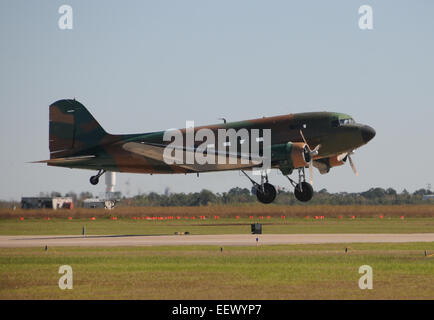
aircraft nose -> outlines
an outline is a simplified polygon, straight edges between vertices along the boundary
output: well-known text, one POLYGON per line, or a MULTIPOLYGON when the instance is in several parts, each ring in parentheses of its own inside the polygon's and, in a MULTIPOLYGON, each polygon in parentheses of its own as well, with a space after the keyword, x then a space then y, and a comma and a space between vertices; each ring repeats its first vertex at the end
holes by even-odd
POLYGON ((363 125, 365 126, 361 127, 361 133, 363 141, 366 143, 373 139, 376 134, 376 131, 371 127, 367 125, 363 125))

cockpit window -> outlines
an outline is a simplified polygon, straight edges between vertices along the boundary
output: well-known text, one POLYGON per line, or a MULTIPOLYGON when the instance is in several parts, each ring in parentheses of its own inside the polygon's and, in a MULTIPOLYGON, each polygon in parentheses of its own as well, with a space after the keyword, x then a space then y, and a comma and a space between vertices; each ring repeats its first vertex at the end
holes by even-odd
POLYGON ((347 119, 341 119, 340 122, 341 125, 352 124, 353 124, 356 122, 351 118, 347 119))
POLYGON ((342 125, 353 124, 355 123, 354 119, 350 118, 345 119, 333 120, 331 123, 332 127, 338 127, 342 125))

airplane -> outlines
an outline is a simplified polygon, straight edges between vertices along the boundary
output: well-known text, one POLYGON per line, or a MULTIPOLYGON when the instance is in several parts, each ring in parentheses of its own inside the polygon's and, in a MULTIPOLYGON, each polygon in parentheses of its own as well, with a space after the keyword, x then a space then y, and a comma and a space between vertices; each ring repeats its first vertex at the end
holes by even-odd
MULTIPOLYGON (((243 141, 238 138, 235 143, 238 147, 235 153, 228 149, 227 141, 220 145, 210 144, 201 149, 196 142, 190 147, 186 143, 174 147, 175 152, 181 152, 184 160, 190 152, 236 160, 231 163, 187 163, 180 161, 168 162, 164 150, 173 142, 165 138, 166 131, 132 134, 110 134, 105 131, 83 105, 74 99, 65 99, 54 102, 49 108, 49 141, 50 159, 35 162, 60 167, 95 170, 97 174, 90 177, 90 184, 97 185, 100 178, 106 171, 153 174, 181 174, 234 170, 240 170, 253 184, 252 190, 256 195, 259 202, 267 204, 273 202, 276 196, 276 189, 268 180, 268 170, 261 170, 259 183, 250 177, 245 171, 261 168, 260 153, 251 153, 247 154, 238 151, 243 141)), ((226 122, 193 128, 194 133, 199 133, 202 128, 218 135, 218 130, 244 129, 252 140, 255 130, 264 133, 257 141, 261 141, 267 129, 270 133, 269 160, 272 169, 279 169, 294 188, 294 195, 299 201, 306 202, 312 199, 313 195, 312 179, 313 175, 312 167, 316 167, 321 174, 326 174, 334 167, 342 165, 348 161, 355 174, 358 174, 351 156, 356 149, 368 143, 377 134, 371 126, 356 123, 350 115, 333 112, 308 112, 274 116, 236 122, 226 122), (299 172, 297 182, 289 177, 295 171, 299 172), (310 170, 310 183, 306 181, 305 168, 310 170)), ((189 128, 179 129, 183 137, 187 137, 189 128)), ((265 149, 263 141, 263 155, 265 149)))

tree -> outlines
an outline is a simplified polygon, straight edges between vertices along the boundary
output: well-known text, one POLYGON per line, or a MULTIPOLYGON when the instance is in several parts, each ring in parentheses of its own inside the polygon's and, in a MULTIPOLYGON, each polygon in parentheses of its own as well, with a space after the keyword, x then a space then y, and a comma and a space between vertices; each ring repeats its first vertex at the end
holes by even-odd
POLYGON ((372 188, 365 192, 362 192, 361 195, 366 198, 369 199, 380 198, 384 198, 385 194, 386 196, 386 191, 383 189, 378 187, 376 188, 372 188))
POLYGON ((199 196, 200 198, 200 205, 209 205, 207 204, 212 203, 216 202, 216 195, 212 192, 208 190, 204 189, 200 192, 199 196))
POLYGON ((326 188, 324 188, 320 190, 317 192, 320 194, 328 194, 328 192, 326 188))
POLYGON ((388 188, 386 191, 386 194, 389 195, 393 195, 393 196, 397 195, 397 191, 396 190, 392 188, 388 188))
POLYGON ((418 190, 416 190, 413 194, 413 195, 424 196, 422 195, 427 195, 431 194, 431 191, 423 188, 422 188, 418 190))

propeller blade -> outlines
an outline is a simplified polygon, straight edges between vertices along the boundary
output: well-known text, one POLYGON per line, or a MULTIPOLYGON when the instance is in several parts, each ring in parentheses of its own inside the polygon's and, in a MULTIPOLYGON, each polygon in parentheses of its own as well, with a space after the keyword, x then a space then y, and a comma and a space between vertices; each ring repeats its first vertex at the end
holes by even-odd
POLYGON ((311 160, 309 164, 309 172, 310 180, 310 184, 313 185, 313 161, 311 160))
POLYGON ((304 142, 304 143, 308 145, 308 144, 305 138, 301 129, 300 130, 300 134, 304 142))
POLYGON ((358 173, 356 168, 354 164, 350 155, 348 153, 348 157, 350 165, 355 175, 358 176, 358 173))
POLYGON ((318 155, 320 147, 321 147, 321 144, 317 145, 311 152, 312 155, 314 156, 318 155))
POLYGON ((301 129, 299 130, 300 134, 305 144, 306 144, 310 154, 309 168, 310 184, 313 185, 313 156, 317 156, 321 147, 321 144, 318 144, 312 151, 309 146, 309 145, 306 140, 301 129))

